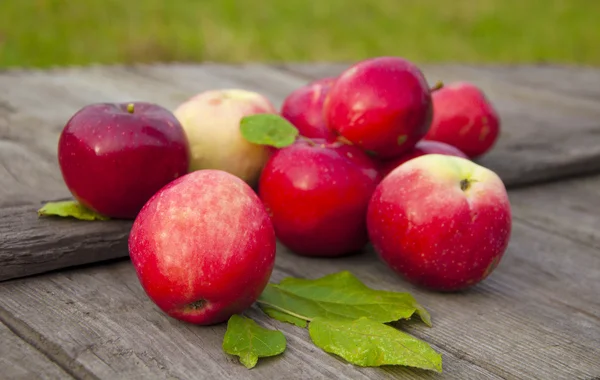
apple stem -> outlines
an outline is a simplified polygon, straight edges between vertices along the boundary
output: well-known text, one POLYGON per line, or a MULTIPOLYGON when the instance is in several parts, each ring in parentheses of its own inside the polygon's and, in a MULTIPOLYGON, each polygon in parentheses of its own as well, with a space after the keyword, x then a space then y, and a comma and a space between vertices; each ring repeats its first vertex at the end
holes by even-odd
POLYGON ((435 91, 439 90, 444 87, 444 85, 442 81, 440 80, 441 81, 437 81, 435 85, 430 89, 431 92, 435 92, 435 91))
POLYGON ((127 106, 127 112, 133 114, 134 112, 134 105, 133 103, 129 103, 127 106))
POLYGON ((342 135, 338 135, 337 140, 347 145, 355 145, 352 142, 343 136, 342 135))
POLYGON ((310 138, 305 136, 299 135, 300 138, 308 142, 308 144, 312 146, 316 146, 317 145, 315 141, 314 141, 310 138))

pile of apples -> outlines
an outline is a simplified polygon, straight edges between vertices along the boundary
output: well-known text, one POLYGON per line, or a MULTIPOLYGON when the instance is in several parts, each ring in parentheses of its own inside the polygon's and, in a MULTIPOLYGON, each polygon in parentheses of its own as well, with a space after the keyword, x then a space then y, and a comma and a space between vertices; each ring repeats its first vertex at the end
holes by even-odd
POLYGON ((58 159, 65 183, 79 203, 107 217, 135 219, 129 238, 130 256, 142 286, 151 300, 172 317, 198 324, 220 323, 254 303, 267 285, 276 259, 276 239, 297 255, 316 257, 341 257, 360 252, 370 243, 384 263, 411 283, 438 291, 457 291, 481 282, 496 268, 507 247, 511 230, 511 209, 504 183, 494 172, 473 161, 493 148, 500 132, 499 116, 481 90, 472 83, 460 82, 430 88, 420 68, 402 57, 375 57, 355 63, 338 76, 319 79, 289 93, 279 112, 264 95, 243 89, 217 89, 196 94, 172 112, 159 105, 142 102, 86 105, 67 122, 59 140, 58 159), (248 142, 240 132, 240 121, 247 116, 274 113, 293 125, 300 132, 292 144, 280 148, 248 142))

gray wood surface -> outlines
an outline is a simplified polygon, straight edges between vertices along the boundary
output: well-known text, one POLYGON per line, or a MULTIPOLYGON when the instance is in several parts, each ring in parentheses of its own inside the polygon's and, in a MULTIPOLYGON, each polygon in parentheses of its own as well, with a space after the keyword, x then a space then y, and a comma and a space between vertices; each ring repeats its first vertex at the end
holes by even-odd
POLYGON ((84 264, 128 256, 127 240, 132 221, 122 220, 83 222, 68 218, 48 217, 38 218, 37 210, 41 205, 25 205, 0 208, 0 281, 36 274, 71 266, 84 264))
POLYGON ((54 380, 71 379, 73 378, 54 362, 49 359, 15 334, 0 322, 0 378, 14 380, 54 380))
POLYGON ((598 251, 550 232, 546 232, 516 221, 509 251, 494 274, 481 284, 469 291, 455 294, 440 294, 413 287, 396 276, 369 252, 341 260, 319 260, 298 257, 279 247, 276 268, 272 280, 277 281, 286 276, 315 277, 341 270, 350 270, 369 285, 390 290, 409 290, 432 314, 434 328, 428 328, 420 324, 406 324, 408 330, 432 343, 444 355, 444 376, 400 368, 363 369, 350 366, 314 347, 304 330, 264 318, 259 311, 252 309, 247 312, 266 326, 280 328, 288 336, 289 348, 281 357, 262 361, 254 370, 248 371, 222 352, 220 346, 225 326, 199 327, 175 321, 158 310, 144 294, 129 261, 60 272, 6 282, 0 288, 0 307, 8 317, 5 323, 17 320, 41 334, 38 339, 46 346, 55 345, 75 361, 67 363, 60 354, 55 360, 73 371, 71 366, 78 365, 82 374, 108 379, 153 378, 281 378, 282 373, 287 378, 387 378, 401 375, 408 378, 513 379, 589 379, 600 375, 600 301, 597 296, 600 291, 600 258, 598 251))
MULTIPOLYGON (((525 66, 486 66, 446 65, 421 65, 423 71, 431 85, 441 79, 445 83, 457 81, 469 81, 480 86, 498 110, 502 124, 501 136, 493 150, 477 161, 496 171, 511 188, 560 179, 567 176, 594 173, 600 171, 600 97, 597 92, 600 81, 600 71, 596 69, 544 68, 525 66)), ((319 64, 290 64, 278 66, 282 71, 309 79, 337 75, 350 65, 323 63, 319 64)))
POLYGON ((261 360, 255 369, 248 371, 220 349, 225 326, 198 327, 173 320, 157 309, 143 292, 127 257, 126 241, 131 222, 77 222, 66 219, 38 219, 35 212, 42 201, 69 197, 56 163, 57 136, 68 118, 84 104, 102 101, 149 100, 172 109, 197 91, 214 88, 244 88, 262 92, 278 106, 289 91, 313 78, 332 74, 343 65, 289 65, 275 69, 263 65, 227 66, 208 64, 97 67, 33 71, 20 70, 0 73, 0 209, 0 281, 0 331, 3 347, 0 351, 0 375, 50 378, 113 379, 208 379, 220 378, 353 379, 415 378, 486 379, 600 379, 600 233, 596 230, 600 220, 600 175, 567 180, 567 176, 590 174, 600 170, 598 137, 600 132, 598 101, 600 76, 596 71, 549 68, 540 71, 525 67, 425 66, 430 81, 462 79, 475 81, 487 90, 505 117, 505 129, 497 148, 481 162, 499 172, 509 187, 515 222, 509 251, 493 275, 480 285, 463 293, 441 294, 413 287, 387 269, 371 251, 344 259, 314 259, 298 257, 279 246, 273 281, 289 276, 312 278, 348 269, 372 287, 410 291, 432 314, 434 328, 408 322, 404 328, 432 343, 444 357, 444 374, 392 367, 372 369, 354 367, 314 347, 304 329, 270 320, 254 307, 246 312, 265 326, 282 329, 288 339, 288 350, 279 357, 261 360), (558 182, 522 188, 549 179, 558 182), (104 263, 67 268, 100 261, 104 263), (18 360, 26 356, 31 364, 18 360))
POLYGON ((516 217, 523 222, 536 227, 600 250, 600 175, 593 175, 588 177, 565 180, 556 182, 542 186, 536 186, 520 189, 516 189, 509 192, 510 200, 516 217))
MULTIPOLYGON (((0 94, 0 235, 5 237, 0 244, 0 281, 66 267, 126 256, 125 239, 130 224, 124 223, 99 225, 94 239, 77 240, 77 250, 59 238, 61 233, 78 235, 93 227, 64 223, 61 230, 53 228, 54 224, 38 220, 30 214, 42 201, 63 198, 70 195, 63 182, 57 165, 56 150, 59 133, 70 116, 84 105, 95 102, 141 100, 156 102, 172 109, 198 91, 216 88, 245 88, 263 93, 278 107, 289 92, 313 78, 338 74, 347 64, 288 65, 277 69, 263 65, 197 65, 171 64, 53 69, 47 71, 11 70, 0 73, 0 88, 7 89, 0 94), (21 240, 36 241, 35 249, 19 247, 21 240), (1 211, 2 206, 21 207, 1 211)), ((437 66, 425 65, 424 70, 430 80, 471 80, 481 85, 498 107, 503 119, 503 133, 498 144, 481 162, 498 172, 509 188, 600 170, 600 110, 597 106, 600 71, 547 68, 538 71, 528 67, 470 67, 453 65, 437 66), (580 88, 583 95, 576 95, 580 88)))

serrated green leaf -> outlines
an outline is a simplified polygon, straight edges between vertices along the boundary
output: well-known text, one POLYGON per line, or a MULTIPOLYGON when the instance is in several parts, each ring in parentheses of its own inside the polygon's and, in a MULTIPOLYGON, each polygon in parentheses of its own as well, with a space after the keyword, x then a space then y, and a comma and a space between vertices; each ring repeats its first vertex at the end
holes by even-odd
POLYGON ((430 314, 408 293, 375 290, 368 287, 348 271, 342 271, 313 280, 311 279, 287 278, 276 284, 269 284, 258 299, 259 304, 266 306, 308 321, 317 317, 353 320, 362 317, 367 317, 375 321, 385 323, 409 318, 415 314, 419 315, 423 322, 431 326, 430 314))
POLYGON ((401 365, 442 372, 442 357, 427 343, 388 325, 373 321, 367 318, 360 318, 354 321, 329 319, 318 317, 309 322, 309 334, 314 344, 329 353, 337 355, 352 364, 365 367, 372 367, 386 365, 401 365))
POLYGON ((291 315, 273 308, 259 304, 259 307, 270 317, 279 321, 293 324, 304 329, 307 325, 307 321, 305 320, 291 315))
POLYGON ((228 320, 227 327, 222 346, 225 352, 232 355, 238 356, 241 363, 249 369, 255 367, 260 357, 266 357, 275 356, 284 352, 286 345, 286 339, 283 333, 277 330, 272 330, 261 327, 256 322, 249 318, 235 314, 228 320))
POLYGON ((291 145, 296 139, 299 134, 298 129, 283 117, 276 114, 254 114, 242 118, 240 124, 240 130, 243 137, 248 141, 255 144, 272 146, 278 148, 280 148, 291 145))
POLYGON ((93 221, 94 220, 109 220, 110 218, 95 212, 85 207, 73 199, 68 201, 48 202, 43 207, 38 210, 38 216, 49 216, 72 217, 81 220, 93 221))

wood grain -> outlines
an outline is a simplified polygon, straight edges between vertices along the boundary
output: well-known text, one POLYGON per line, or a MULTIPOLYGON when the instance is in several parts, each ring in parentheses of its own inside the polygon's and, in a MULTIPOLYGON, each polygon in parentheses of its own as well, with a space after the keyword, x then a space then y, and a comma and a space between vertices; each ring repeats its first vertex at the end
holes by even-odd
MULTIPOLYGON (((431 85, 439 80, 448 83, 459 81, 470 81, 480 86, 498 110, 502 124, 501 136, 492 151, 476 160, 497 172, 510 188, 560 179, 566 177, 600 172, 600 112, 595 81, 600 81, 600 73, 596 70, 590 69, 578 76, 568 69, 536 70, 530 67, 477 67, 461 65, 421 65, 423 71, 431 85), (584 94, 576 96, 580 89, 584 94), (587 83, 581 89, 580 83, 587 83)), ((322 64, 287 64, 277 66, 282 70, 310 80, 323 77, 339 75, 349 64, 322 64)))
MULTIPOLYGON (((7 208, 0 208, 0 275, 0 281, 37 274, 78 265, 104 261, 127 256, 127 240, 132 221, 123 221, 89 222, 58 218, 38 218, 35 211, 40 205, 23 205, 7 208)), ((597 228, 600 218, 600 176, 583 177, 537 186, 510 190, 509 194, 514 216, 520 222, 596 249, 600 249, 600 233, 597 228)))
MULTIPOLYGON (((278 107, 289 92, 315 77, 335 74, 346 66, 328 64, 298 65, 275 68, 259 64, 237 65, 219 65, 207 63, 202 65, 184 64, 120 66, 57 69, 45 71, 14 70, 0 73, 0 87, 7 89, 0 94, 0 237, 0 281, 66 267, 126 256, 126 234, 130 225, 112 221, 102 224, 78 224, 56 220, 39 220, 34 212, 41 202, 69 196, 56 162, 56 146, 61 129, 71 115, 86 104, 94 102, 144 100, 159 103, 172 110, 195 93, 214 88, 242 88, 263 93, 278 107), (99 227, 93 239, 83 239, 95 227, 99 227), (21 240, 32 244, 29 248, 22 246, 21 240), (3 207, 20 205, 20 208, 1 209, 3 207)), ((594 71, 587 71, 585 78, 568 70, 561 78, 558 70, 553 71, 552 80, 547 75, 535 76, 536 71, 521 69, 496 69, 446 65, 424 67, 429 79, 457 80, 461 79, 472 80, 482 85, 504 114, 506 128, 498 145, 481 163, 497 170, 511 189, 521 185, 595 171, 600 162, 598 155, 599 110, 594 100, 594 71), (585 94, 575 99, 554 82, 572 80, 585 88, 585 94), (525 76, 541 90, 530 84, 519 84, 525 76), (508 80, 513 70, 517 79, 508 80), (546 86, 539 85, 544 81, 552 83, 546 86)), ((579 229, 569 220, 549 224, 554 231, 583 239, 593 233, 595 216, 583 212, 590 227, 586 230, 579 229)), ((538 215, 537 226, 542 228, 546 220, 554 220, 552 215, 538 215)), ((561 196, 558 205, 574 202, 561 196)), ((531 202, 540 197, 531 194, 531 202)), ((524 211, 526 219, 533 213, 524 211)), ((524 210, 530 201, 523 201, 524 210)))
POLYGON ((127 256, 126 241, 130 223, 118 221, 91 224, 57 219, 39 219, 35 212, 41 201, 70 197, 57 165, 56 152, 59 133, 70 116, 83 106, 93 102, 144 100, 157 103, 172 110, 179 104, 198 92, 215 88, 243 88, 260 91, 271 98, 281 99, 287 91, 301 84, 302 80, 281 73, 268 80, 270 69, 258 67, 252 70, 234 66, 225 68, 215 65, 198 66, 194 65, 164 65, 146 66, 142 65, 61 69, 46 71, 11 71, 0 74, 0 87, 10 90, 0 94, 0 238, 0 281, 66 267, 127 256))
MULTIPOLYGON (((589 379, 600 375, 600 363, 596 360, 600 353, 600 300, 596 297, 600 290, 600 255, 591 248, 517 222, 509 250, 497 270, 483 283, 467 292, 452 294, 440 294, 413 287, 392 273, 370 252, 341 259, 312 259, 295 256, 280 246, 272 282, 290 276, 313 278, 341 270, 350 270, 372 287, 399 291, 408 290, 432 313, 434 328, 428 328, 418 323, 404 324, 407 330, 433 344, 444 356, 445 377, 465 379, 589 379)), ((281 329, 288 339, 288 349, 283 356, 262 361, 250 372, 220 350, 225 325, 206 327, 190 326, 167 317, 155 307, 145 295, 129 261, 107 264, 0 283, 0 308, 5 324, 18 322, 39 334, 40 347, 56 346, 53 352, 61 352, 73 359, 70 363, 59 355, 55 360, 65 366, 78 366, 80 373, 99 378, 314 378, 376 379, 393 377, 412 378, 446 378, 422 371, 391 367, 378 369, 353 367, 313 346, 305 330, 267 319, 254 308, 247 313, 265 326, 281 329)))
POLYGON ((70 218, 48 217, 38 217, 36 211, 40 206, 27 205, 21 206, 0 208, 0 281, 19 277, 32 275, 71 266, 86 264, 127 256, 127 239, 132 222, 123 220, 99 221, 80 221, 70 218))
POLYGON ((578 242, 600 250, 600 231, 598 227, 600 220, 600 174, 587 177, 560 181, 542 186, 535 186, 522 189, 515 189, 509 192, 509 196, 515 217, 525 223, 578 242))
POLYGON ((52 380, 73 379, 69 374, 64 371, 57 365, 16 335, 2 323, 0 323, 0 364, 0 374, 3 379, 18 380, 52 380))

